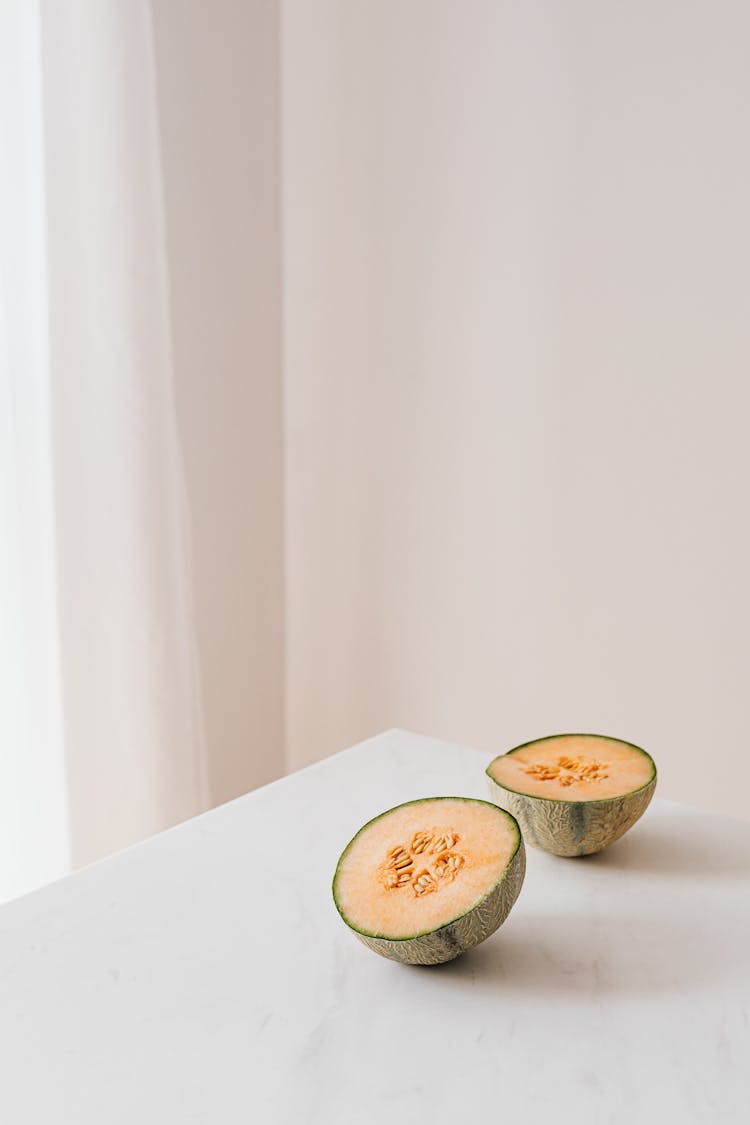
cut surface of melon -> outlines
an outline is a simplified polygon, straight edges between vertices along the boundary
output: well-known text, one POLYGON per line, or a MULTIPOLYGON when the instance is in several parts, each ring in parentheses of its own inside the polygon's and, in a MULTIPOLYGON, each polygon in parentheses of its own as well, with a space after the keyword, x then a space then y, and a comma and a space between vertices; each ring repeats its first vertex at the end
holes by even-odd
POLYGON ((412 963, 431 963, 452 958, 483 940, 504 920, 520 889, 524 870, 523 845, 518 825, 512 816, 491 803, 468 798, 430 798, 398 806, 364 825, 343 852, 334 877, 333 892, 337 908, 347 925, 375 951, 412 963), (503 885, 512 867, 512 877, 503 885))
POLYGON ((656 771, 653 761, 647 753, 632 744, 609 737, 584 734, 568 734, 541 739, 525 744, 494 760, 488 769, 489 776, 507 789, 531 796, 567 801, 593 801, 618 797, 638 790, 653 780, 656 771))
POLYGON ((486 770, 491 800, 516 816, 526 844, 562 856, 580 856, 598 852, 620 838, 636 823, 648 807, 656 787, 656 767, 650 755, 633 744, 608 736, 585 734, 553 735, 524 744, 493 760, 486 770))

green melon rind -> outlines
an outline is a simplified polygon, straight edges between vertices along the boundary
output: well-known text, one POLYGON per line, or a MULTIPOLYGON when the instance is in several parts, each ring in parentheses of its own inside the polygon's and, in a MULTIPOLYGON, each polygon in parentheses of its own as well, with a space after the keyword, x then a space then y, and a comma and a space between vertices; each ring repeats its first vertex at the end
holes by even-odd
POLYGON ((338 862, 333 881, 333 896, 336 907, 344 922, 360 941, 379 955, 404 964, 417 965, 432 965, 449 961, 478 945, 494 933, 506 919, 519 895, 525 875, 525 850, 521 830, 513 815, 501 809, 513 823, 517 837, 517 844, 496 883, 478 900, 462 914, 436 929, 397 939, 390 939, 359 929, 348 920, 339 903, 337 895, 337 881, 342 862, 360 834, 378 820, 399 808, 437 801, 452 800, 481 805, 489 804, 498 809, 497 803, 462 797, 438 797, 410 801, 388 810, 369 821, 357 832, 344 850, 338 862))
MULTIPOLYGON (((525 841, 530 846, 563 857, 582 856, 599 852, 622 837, 642 816, 653 797, 657 780, 656 764, 648 753, 635 744, 608 736, 586 735, 623 743, 640 752, 650 761, 653 771, 651 779, 642 786, 628 793, 599 800, 573 801, 525 794, 501 784, 490 772, 498 758, 493 759, 486 771, 492 801, 515 817, 519 824, 525 841)), ((519 745, 507 753, 512 754, 530 745, 570 736, 566 735, 553 735, 519 745)))

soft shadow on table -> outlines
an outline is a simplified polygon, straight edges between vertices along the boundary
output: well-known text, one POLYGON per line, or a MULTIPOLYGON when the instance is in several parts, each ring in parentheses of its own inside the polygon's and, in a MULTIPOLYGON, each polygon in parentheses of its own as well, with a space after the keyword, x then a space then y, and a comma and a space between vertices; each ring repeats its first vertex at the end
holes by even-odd
POLYGON ((675 878, 750 879, 750 849, 748 845, 748 826, 732 820, 721 821, 700 819, 687 821, 675 820, 668 823, 649 824, 647 820, 633 829, 624 838, 598 854, 567 860, 584 870, 592 868, 615 872, 623 871, 675 878))
POLYGON ((451 980, 463 990, 468 986, 478 987, 498 996, 538 995, 546 997, 617 998, 629 999, 657 994, 686 994, 736 976, 738 964, 746 965, 746 953, 740 954, 738 943, 727 941, 725 927, 712 918, 704 919, 670 915, 667 902, 662 916, 637 917, 629 914, 600 920, 579 915, 519 911, 495 936, 457 960, 422 971, 440 974, 447 986, 451 980))

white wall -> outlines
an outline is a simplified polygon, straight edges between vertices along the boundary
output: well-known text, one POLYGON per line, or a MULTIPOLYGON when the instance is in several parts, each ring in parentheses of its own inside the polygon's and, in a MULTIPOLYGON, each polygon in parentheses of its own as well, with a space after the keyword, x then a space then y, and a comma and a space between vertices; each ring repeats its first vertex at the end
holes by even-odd
POLYGON ((288 756, 293 768, 389 725, 407 726, 498 752, 535 735, 566 729, 610 731, 648 746, 662 767, 662 795, 747 816, 741 783, 750 781, 746 751, 750 548, 748 529, 750 305, 750 150, 746 141, 748 7, 737 2, 550 2, 286 0, 283 5, 283 191, 285 328, 288 756))

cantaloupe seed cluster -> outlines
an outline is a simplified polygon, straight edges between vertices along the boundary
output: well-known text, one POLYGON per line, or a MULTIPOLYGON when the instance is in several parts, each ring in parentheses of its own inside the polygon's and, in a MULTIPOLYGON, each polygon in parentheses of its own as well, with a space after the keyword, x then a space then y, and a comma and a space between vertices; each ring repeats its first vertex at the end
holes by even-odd
POLYGON ((436 892, 453 881, 465 862, 465 856, 455 849, 460 839, 458 833, 451 829, 417 830, 408 847, 399 843, 389 849, 379 869, 380 881, 386 890, 399 891, 409 888, 416 897, 436 892))
POLYGON ((607 763, 600 762, 595 759, 582 756, 574 758, 564 755, 557 758, 557 763, 537 763, 524 767, 524 773, 541 781, 549 781, 554 780, 564 787, 569 786, 575 782, 592 782, 606 779, 610 776, 605 770, 609 768, 607 763))

